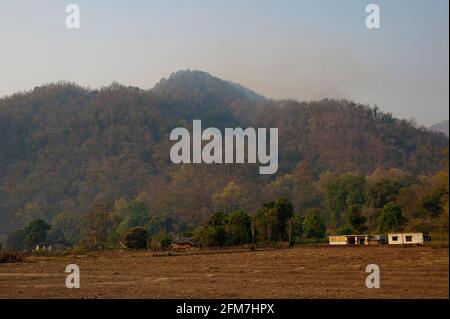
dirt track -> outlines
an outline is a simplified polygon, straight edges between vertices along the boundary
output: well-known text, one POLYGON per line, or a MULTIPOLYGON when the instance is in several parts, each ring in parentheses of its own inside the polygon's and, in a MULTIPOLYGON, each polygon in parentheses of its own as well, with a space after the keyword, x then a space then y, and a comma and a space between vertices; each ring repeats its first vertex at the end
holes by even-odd
POLYGON ((153 257, 151 253, 131 253, 127 252, 107 253, 99 253, 87 256, 45 257, 31 257, 27 263, 15 264, 0 264, 0 298, 448 298, 449 282, 449 249, 373 247, 360 248, 334 247, 324 247, 302 247, 290 250, 283 250, 177 256, 153 257), (73 263, 79 265, 81 272, 81 289, 66 289, 65 284, 65 266, 73 263), (365 267, 369 264, 379 264, 381 275, 381 289, 366 289, 365 284, 366 274, 365 267))

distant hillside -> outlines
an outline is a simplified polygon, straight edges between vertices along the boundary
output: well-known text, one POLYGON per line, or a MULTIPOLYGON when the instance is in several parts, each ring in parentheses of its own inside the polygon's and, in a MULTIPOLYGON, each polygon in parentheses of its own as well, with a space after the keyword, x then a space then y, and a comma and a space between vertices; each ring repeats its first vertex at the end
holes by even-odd
POLYGON ((414 174, 429 174, 441 169, 442 149, 448 146, 448 139, 438 134, 420 129, 373 108, 348 101, 326 100, 312 102, 278 101, 269 100, 239 85, 218 79, 204 72, 182 70, 163 80, 150 91, 113 84, 99 90, 89 90, 70 83, 61 83, 45 85, 26 93, 15 94, 0 100, 0 235, 37 217, 51 218, 62 211, 80 213, 86 210, 96 197, 112 201, 121 197, 130 198, 146 193, 151 208, 182 216, 191 221, 199 218, 212 208, 212 197, 232 181, 247 185, 251 194, 260 194, 265 185, 279 177, 293 172, 300 163, 308 163, 314 179, 327 170, 338 173, 357 170, 368 174, 379 168, 398 168, 414 174), (279 127, 280 167, 275 176, 260 176, 254 165, 211 166, 175 166, 169 160, 169 132, 177 126, 189 127, 194 119, 201 119, 204 126, 225 127, 279 127))
POLYGON ((436 132, 440 132, 444 134, 448 137, 449 135, 449 120, 444 120, 430 127, 431 130, 436 132))
POLYGON ((175 72, 167 79, 162 79, 152 90, 153 93, 174 98, 180 97, 182 100, 191 97, 201 97, 204 99, 211 99, 216 103, 227 104, 240 99, 244 99, 254 102, 260 102, 267 99, 263 96, 258 94, 238 84, 228 81, 224 81, 205 72, 188 70, 175 72))

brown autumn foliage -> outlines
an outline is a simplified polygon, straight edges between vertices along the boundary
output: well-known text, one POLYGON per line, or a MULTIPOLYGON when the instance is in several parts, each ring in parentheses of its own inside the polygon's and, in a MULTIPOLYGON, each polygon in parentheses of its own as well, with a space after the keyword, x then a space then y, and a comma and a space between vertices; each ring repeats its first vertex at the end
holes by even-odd
MULTIPOLYGON (((442 149, 448 146, 448 138, 415 126, 407 121, 396 119, 376 108, 343 100, 327 100, 306 102, 270 100, 235 84, 223 81, 201 72, 183 71, 161 81, 154 89, 146 90, 114 84, 99 90, 86 89, 70 83, 59 83, 40 86, 29 92, 16 94, 0 100, 0 237, 38 217, 50 220, 62 212, 77 216, 88 212, 97 197, 110 204, 120 198, 130 199, 140 197, 153 212, 168 214, 174 218, 192 224, 202 221, 215 209, 232 210, 239 207, 253 213, 263 203, 281 196, 286 197, 294 203, 295 210, 302 214, 311 207, 321 207, 326 215, 326 206, 323 202, 326 181, 347 172, 358 171, 368 176, 368 184, 384 176, 401 179, 404 184, 398 198, 412 219, 427 220, 426 214, 415 206, 420 207, 416 194, 422 193, 439 180, 442 184, 441 161, 449 156, 442 154, 442 149), (278 172, 272 176, 260 176, 256 165, 173 165, 169 159, 169 132, 180 125, 190 129, 193 119, 201 119, 204 127, 279 127, 280 163, 278 172)), ((92 243, 96 242, 95 220, 91 220, 92 243)), ((368 216, 378 213, 365 209, 368 216)))

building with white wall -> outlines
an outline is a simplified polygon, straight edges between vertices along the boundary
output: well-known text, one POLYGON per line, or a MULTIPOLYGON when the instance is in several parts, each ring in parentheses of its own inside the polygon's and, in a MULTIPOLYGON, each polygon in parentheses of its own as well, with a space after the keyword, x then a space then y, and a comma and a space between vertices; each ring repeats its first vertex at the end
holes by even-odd
POLYGON ((409 244, 416 245, 422 245, 425 243, 430 241, 431 239, 428 233, 389 233, 388 236, 388 244, 391 245, 411 245, 409 244))

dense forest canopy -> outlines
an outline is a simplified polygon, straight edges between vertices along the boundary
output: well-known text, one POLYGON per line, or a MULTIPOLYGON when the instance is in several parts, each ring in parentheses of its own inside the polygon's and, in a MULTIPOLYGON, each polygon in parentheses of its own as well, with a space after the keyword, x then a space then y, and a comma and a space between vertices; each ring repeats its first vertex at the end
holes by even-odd
MULTIPOLYGON (((139 197, 153 214, 165 214, 190 226, 202 222, 215 211, 232 212, 238 208, 254 215, 263 203, 282 196, 291 200, 298 215, 307 215, 308 209, 320 207, 329 227, 338 227, 350 205, 339 208, 330 196, 333 183, 337 184, 336 193, 347 187, 345 173, 364 175, 365 195, 370 194, 370 187, 395 187, 398 183, 421 196, 421 190, 428 189, 434 180, 427 179, 444 169, 443 162, 449 156, 442 151, 448 147, 448 137, 420 128, 407 121, 396 119, 376 108, 344 100, 327 100, 304 102, 268 99, 235 83, 227 82, 198 71, 180 71, 163 80, 149 91, 114 83, 98 90, 86 89, 71 83, 60 83, 45 85, 28 92, 16 94, 0 99, 0 240, 4 240, 8 233, 40 218, 49 222, 62 214, 74 217, 85 214, 96 200, 117 204, 118 199, 129 201, 139 197), (201 119, 204 127, 212 126, 221 129, 228 127, 279 128, 279 170, 274 176, 260 176, 255 165, 175 165, 170 162, 169 151, 173 143, 169 139, 170 131, 176 127, 191 127, 193 119, 201 119), (384 180, 389 180, 396 185, 382 185, 384 180)), ((410 205, 405 194, 399 194, 404 209, 410 205)), ((373 209, 377 210, 377 196, 373 194, 373 209)), ((364 211, 370 220, 371 211, 364 211)))

